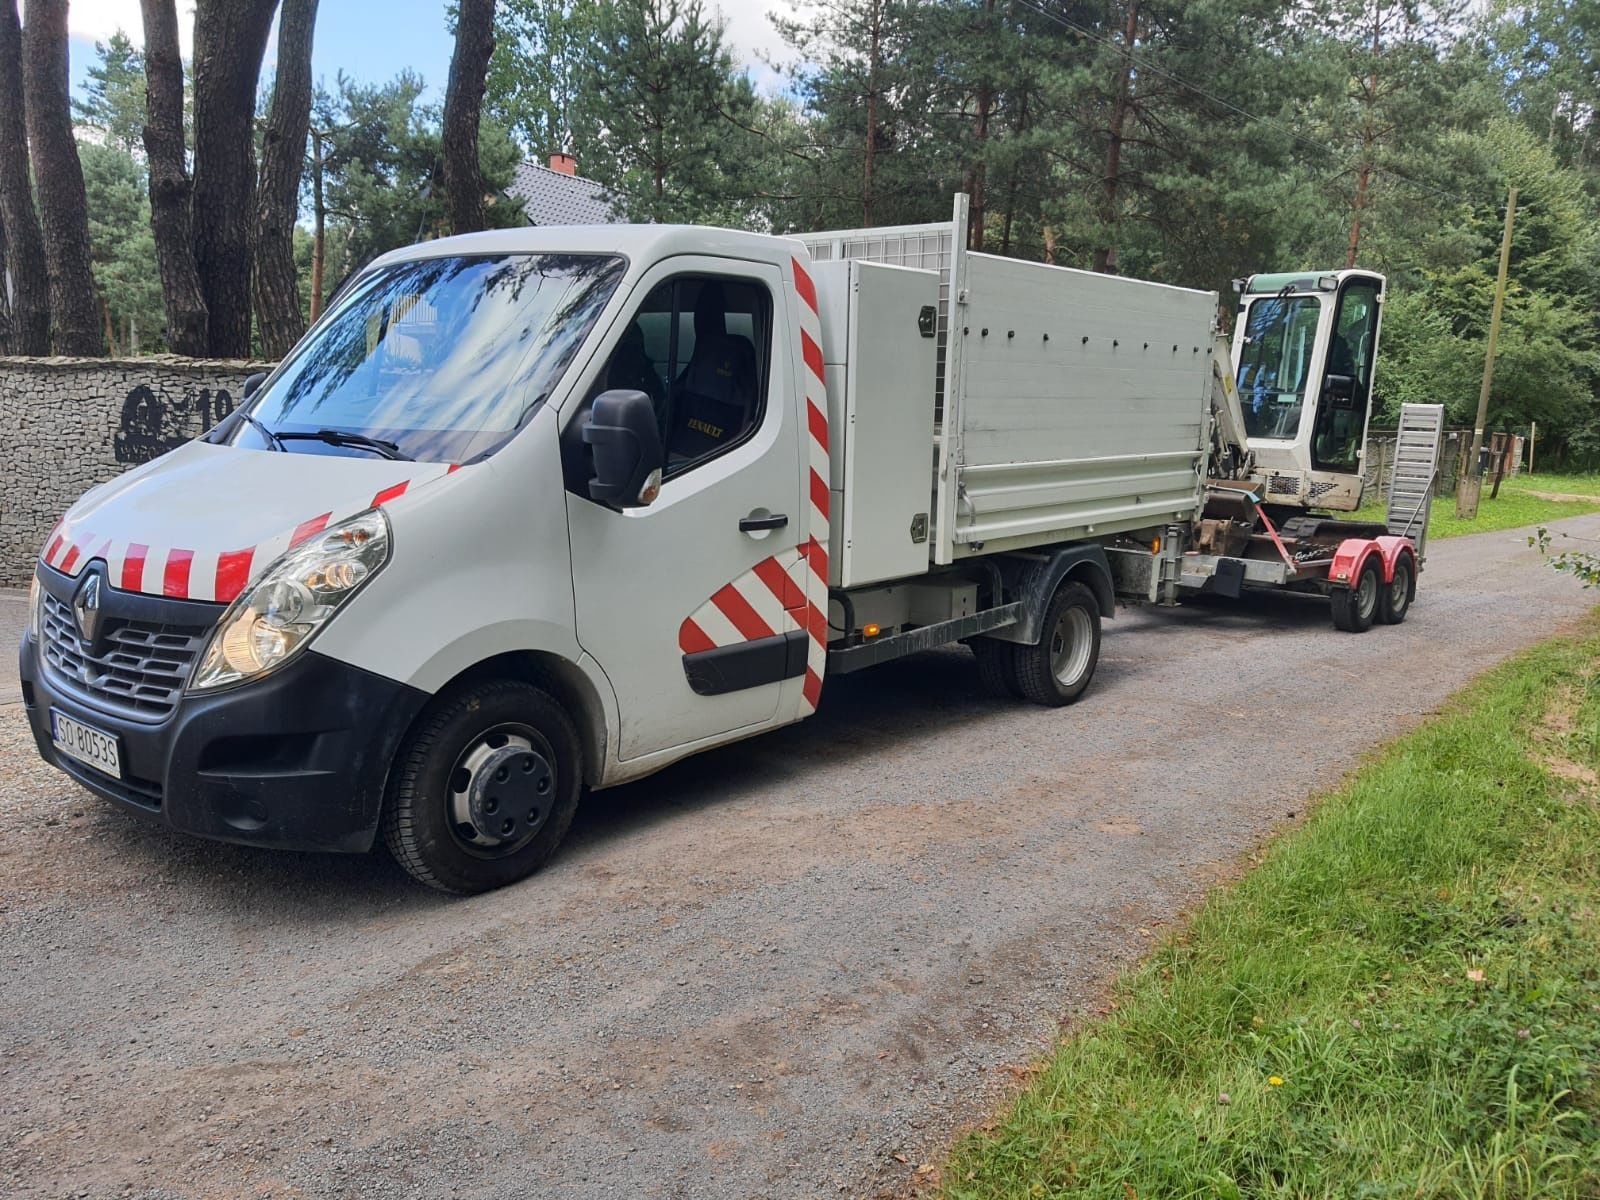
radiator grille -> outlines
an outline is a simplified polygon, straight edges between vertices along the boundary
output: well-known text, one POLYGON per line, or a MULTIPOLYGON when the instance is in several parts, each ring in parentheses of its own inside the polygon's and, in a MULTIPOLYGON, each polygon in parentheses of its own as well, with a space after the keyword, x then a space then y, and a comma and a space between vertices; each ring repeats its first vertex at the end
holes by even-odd
POLYGON ((106 710, 137 719, 153 721, 166 717, 174 708, 208 632, 208 627, 166 624, 106 617, 104 631, 92 648, 79 638, 70 604, 46 592, 41 619, 41 638, 45 663, 53 675, 72 692, 106 710))

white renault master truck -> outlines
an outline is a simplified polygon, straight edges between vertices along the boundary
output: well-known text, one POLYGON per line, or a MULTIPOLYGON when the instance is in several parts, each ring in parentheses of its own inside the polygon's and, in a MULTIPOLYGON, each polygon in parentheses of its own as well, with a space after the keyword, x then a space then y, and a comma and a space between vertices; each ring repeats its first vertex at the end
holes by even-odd
MULTIPOLYGON (((696 228, 608 227, 490 233, 407 248, 371 263, 276 370, 247 382, 240 407, 205 436, 85 494, 50 534, 36 572, 20 670, 39 751, 79 783, 127 809, 191 834, 274 847, 364 852, 381 837, 408 872, 441 889, 478 892, 527 875, 549 857, 572 821, 581 788, 631 780, 698 749, 801 718, 816 706, 823 668, 826 519, 826 449, 806 419, 802 335, 813 348, 822 336, 797 242, 696 228)), ((814 376, 812 414, 827 407, 814 376)))

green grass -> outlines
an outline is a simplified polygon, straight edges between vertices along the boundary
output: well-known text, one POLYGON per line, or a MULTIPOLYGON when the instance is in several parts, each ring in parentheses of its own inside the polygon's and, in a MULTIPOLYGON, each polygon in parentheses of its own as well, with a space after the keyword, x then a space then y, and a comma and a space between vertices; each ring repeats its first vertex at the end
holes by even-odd
MULTIPOLYGON (((1468 522, 1457 518, 1453 495, 1436 497, 1429 522, 1429 536, 1434 539, 1531 526, 1600 511, 1600 475, 1542 475, 1509 477, 1502 484, 1500 496, 1490 499, 1490 486, 1484 486, 1477 517, 1468 522), (1594 496, 1592 501, 1555 501, 1536 496, 1533 492, 1567 495, 1594 496)), ((1355 519, 1382 521, 1385 515, 1385 501, 1381 498, 1365 504, 1353 515, 1355 519)))
POLYGON ((1600 475, 1582 474, 1541 473, 1533 475, 1523 474, 1506 481, 1502 490, 1509 486, 1522 491, 1534 490, 1555 494, 1592 496, 1600 498, 1600 475))
POLYGON ((1110 1015, 1065 1038, 1005 1115, 958 1144, 940 1175, 946 1200, 1076 1196, 1121 1200, 1295 1197, 1600 1198, 1600 776, 1600 620, 1591 620, 1581 635, 1548 643, 1478 681, 1428 724, 1394 744, 1323 801, 1307 825, 1275 842, 1257 870, 1211 898, 1187 929, 1119 983, 1110 1015))

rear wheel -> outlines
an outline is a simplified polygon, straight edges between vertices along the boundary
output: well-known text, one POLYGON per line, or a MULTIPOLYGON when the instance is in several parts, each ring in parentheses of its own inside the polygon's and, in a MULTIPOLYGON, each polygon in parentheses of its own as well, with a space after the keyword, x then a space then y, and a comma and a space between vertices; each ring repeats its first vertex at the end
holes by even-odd
POLYGON ((392 773, 384 818, 384 840, 395 860, 418 881, 443 891, 468 894, 504 886, 532 874, 549 859, 567 831, 577 807, 581 782, 581 747, 572 721, 554 698, 534 685, 514 680, 488 680, 443 693, 425 713, 402 746, 392 773))
POLYGON ((1409 553, 1402 553, 1396 562, 1392 581, 1382 588, 1379 601, 1378 620, 1385 624, 1398 624, 1404 621, 1415 594, 1416 572, 1414 563, 1409 553))
POLYGON ((1088 687, 1097 665, 1101 636, 1100 613, 1097 600, 1089 588, 1080 583, 1066 582, 1059 587, 1046 612, 1041 641, 1035 645, 1018 644, 1012 647, 1016 677, 1023 697, 1035 703, 1047 706, 1061 706, 1075 702, 1088 687))
POLYGON ((1383 588, 1378 558, 1375 553, 1368 556, 1351 587, 1334 590, 1330 596, 1333 620, 1336 628, 1349 632, 1366 632, 1374 622, 1383 588))
POLYGON ((977 662, 980 682, 985 692, 997 698, 1024 698, 1015 665, 1015 645, 985 637, 979 637, 972 640, 970 645, 977 662))

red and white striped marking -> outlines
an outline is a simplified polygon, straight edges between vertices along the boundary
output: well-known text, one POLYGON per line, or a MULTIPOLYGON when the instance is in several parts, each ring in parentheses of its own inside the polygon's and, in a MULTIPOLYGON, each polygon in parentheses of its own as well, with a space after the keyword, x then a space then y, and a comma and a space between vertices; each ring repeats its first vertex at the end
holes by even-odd
POLYGON ((799 320, 799 338, 802 355, 802 388, 805 399, 806 431, 802 434, 806 444, 808 470, 806 492, 809 536, 796 548, 811 570, 805 586, 808 616, 804 626, 812 635, 803 694, 802 716, 815 710, 820 696, 826 659, 828 589, 829 501, 829 429, 820 315, 815 285, 799 258, 791 261, 799 320))
POLYGON ((107 537, 97 539, 93 531, 71 529, 63 518, 47 537, 41 561, 67 575, 77 575, 89 562, 99 559, 106 563, 107 581, 115 588, 172 598, 229 603, 239 596, 259 573, 288 550, 322 533, 329 525, 366 509, 392 502, 413 488, 457 471, 460 464, 450 464, 431 474, 398 482, 377 492, 368 503, 313 515, 287 531, 252 546, 214 552, 149 542, 125 541, 107 537))
POLYGON ((802 366, 802 389, 805 403, 806 539, 797 546, 766 559, 719 590, 680 625, 679 648, 685 655, 801 629, 809 635, 807 668, 802 689, 802 715, 809 715, 818 705, 826 663, 829 519, 829 483, 828 422, 820 321, 814 284, 799 259, 792 260, 802 366))

